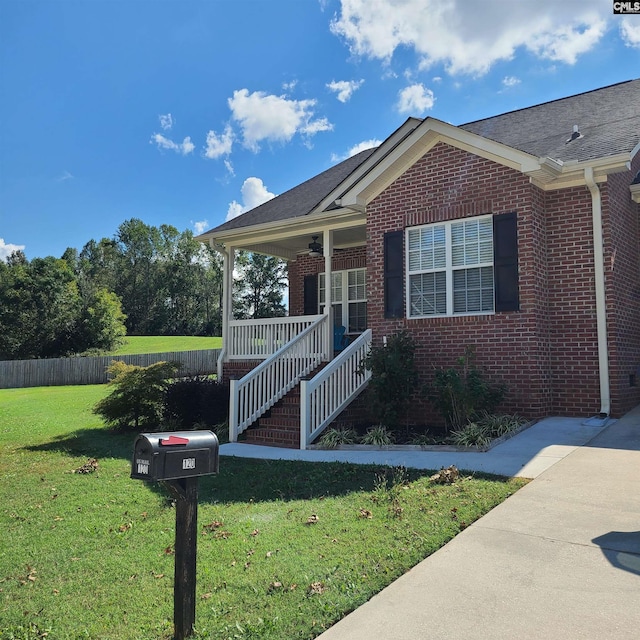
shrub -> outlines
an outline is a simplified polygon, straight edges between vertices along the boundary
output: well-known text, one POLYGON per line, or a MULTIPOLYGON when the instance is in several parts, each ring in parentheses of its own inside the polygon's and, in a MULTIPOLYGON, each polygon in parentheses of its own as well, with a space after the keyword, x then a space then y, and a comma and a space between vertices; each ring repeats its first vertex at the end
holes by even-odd
POLYGON ((107 370, 111 378, 109 386, 113 387, 113 391, 94 406, 93 412, 101 416, 107 425, 120 430, 139 430, 143 427, 156 427, 162 419, 164 393, 169 381, 180 370, 180 363, 172 362, 158 362, 146 367, 129 365, 121 361, 114 361, 107 370))
POLYGON ((418 382, 418 374, 414 359, 415 343, 412 337, 403 330, 389 337, 386 346, 372 346, 363 363, 364 368, 370 370, 372 374, 367 390, 374 415, 379 423, 388 427, 395 427, 401 418, 406 415, 409 403, 416 391, 416 386, 418 382))
POLYGON ((461 430, 467 423, 472 421, 483 412, 491 413, 503 401, 507 388, 501 384, 491 384, 485 379, 484 374, 475 364, 475 350, 473 346, 466 346, 463 356, 457 359, 456 366, 446 369, 441 368, 436 369, 432 386, 432 399, 444 418, 448 429, 461 430))
POLYGON ((362 438, 362 444, 384 446, 393 444, 394 440, 393 434, 383 425, 378 425, 368 429, 364 436, 362 438))
POLYGON ((496 415, 484 413, 481 417, 451 434, 452 441, 455 445, 462 446, 475 446, 484 447, 489 445, 492 440, 507 434, 517 429, 525 423, 525 420, 516 415, 502 414, 496 415))
POLYGON ((357 442, 358 437, 355 430, 351 428, 339 428, 331 427, 322 434, 319 443, 320 445, 327 448, 334 448, 343 444, 353 444, 357 442))
POLYGON ((482 447, 488 446, 492 439, 489 430, 483 425, 474 422, 470 422, 462 428, 451 433, 451 439, 453 443, 458 446, 467 447, 475 446, 482 447))
POLYGON ((205 425, 207 429, 228 420, 229 404, 229 386, 207 376, 194 376, 173 381, 166 389, 164 396, 164 418, 185 428, 191 428, 197 424, 205 425))

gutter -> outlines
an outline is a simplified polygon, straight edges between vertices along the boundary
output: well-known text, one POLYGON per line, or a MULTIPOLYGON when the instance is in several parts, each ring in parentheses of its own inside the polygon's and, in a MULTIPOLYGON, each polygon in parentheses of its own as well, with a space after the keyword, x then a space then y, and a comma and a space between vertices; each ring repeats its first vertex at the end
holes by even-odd
POLYGON ((608 354, 605 289, 604 257, 602 221, 602 205, 601 192, 594 179, 593 167, 585 167, 584 172, 585 182, 591 194, 592 202, 592 217, 594 244, 594 263, 598 353, 601 404, 600 413, 600 418, 607 418, 610 413, 610 384, 608 354))

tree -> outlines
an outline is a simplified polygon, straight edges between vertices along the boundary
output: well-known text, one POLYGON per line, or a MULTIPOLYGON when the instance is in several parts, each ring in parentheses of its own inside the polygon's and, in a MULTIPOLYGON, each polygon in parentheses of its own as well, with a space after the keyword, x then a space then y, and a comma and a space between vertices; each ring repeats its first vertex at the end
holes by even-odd
POLYGON ((125 317, 120 300, 114 293, 104 288, 99 288, 87 302, 87 305, 83 308, 79 323, 76 348, 80 352, 92 349, 110 351, 123 342, 126 335, 125 317))
POLYGON ((65 356, 92 348, 111 349, 124 332, 123 316, 118 299, 105 289, 99 289, 82 297, 77 278, 69 264, 72 259, 72 252, 64 252, 68 259, 37 258, 29 262, 23 254, 15 254, 5 263, 0 261, 0 359, 18 359, 65 356))
POLYGON ((119 226, 116 236, 116 241, 119 254, 119 267, 116 287, 116 291, 124 302, 127 319, 127 329, 130 334, 143 334, 154 333, 153 324, 158 312, 161 308, 161 299, 162 286, 159 256, 160 252, 161 236, 158 229, 147 225, 138 219, 132 218, 119 226))
POLYGON ((158 362, 146 367, 141 367, 127 364, 121 361, 114 361, 107 371, 113 377, 109 383, 113 389, 111 393, 96 404, 93 409, 93 413, 100 415, 107 425, 122 430, 132 429, 137 431, 142 427, 156 427, 162 419, 164 394, 170 380, 180 369, 180 363, 158 362))
POLYGON ((9 359, 39 357, 55 357, 72 353, 75 327, 81 304, 75 276, 64 260, 51 257, 34 259, 30 264, 22 254, 10 259, 3 269, 2 283, 0 287, 0 335, 0 357, 9 359))
POLYGON ((286 287, 287 266, 285 262, 275 257, 242 251, 238 253, 235 266, 239 276, 235 283, 234 300, 234 314, 239 318, 260 318, 279 317, 286 315, 286 310, 283 300, 283 294, 286 287))

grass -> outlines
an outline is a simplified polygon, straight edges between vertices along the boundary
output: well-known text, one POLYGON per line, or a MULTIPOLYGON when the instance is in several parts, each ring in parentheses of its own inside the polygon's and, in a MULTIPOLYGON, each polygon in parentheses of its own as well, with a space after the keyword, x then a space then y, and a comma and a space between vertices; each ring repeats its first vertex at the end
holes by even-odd
POLYGON ((106 354, 115 356, 141 354, 146 353, 157 353, 185 351, 207 349, 217 349, 222 347, 222 338, 218 337, 194 336, 127 336, 125 344, 113 351, 106 354))
MULTIPOLYGON (((220 458, 220 474, 200 479, 196 639, 313 638, 456 535, 462 529, 517 490, 525 481, 477 475, 444 487, 430 482, 428 472, 370 466, 220 458)), ((89 409, 107 392, 104 386, 0 390, 0 529, 0 639, 59 640, 168 640, 172 634, 175 507, 162 486, 129 479, 133 435, 110 434, 89 409), (73 473, 91 458, 98 458, 97 471, 87 474, 73 473)))

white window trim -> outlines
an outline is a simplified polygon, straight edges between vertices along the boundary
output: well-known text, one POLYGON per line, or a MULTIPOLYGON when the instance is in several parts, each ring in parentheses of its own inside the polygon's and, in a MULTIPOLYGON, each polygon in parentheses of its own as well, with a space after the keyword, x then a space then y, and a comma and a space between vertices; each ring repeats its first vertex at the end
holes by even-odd
POLYGON ((488 267, 494 268, 494 260, 462 267, 454 267, 452 263, 452 240, 451 229, 454 224, 474 220, 491 219, 493 227, 493 214, 484 215, 413 226, 405 228, 405 266, 406 318, 410 320, 449 317, 482 316, 495 315, 495 276, 494 280, 494 309, 489 311, 454 312, 453 272, 465 269, 488 267), (445 241, 446 265, 444 269, 432 269, 409 271, 409 231, 444 225, 445 229, 445 241), (440 272, 445 271, 446 285, 446 313, 428 314, 411 314, 411 298, 410 279, 412 275, 440 272))

